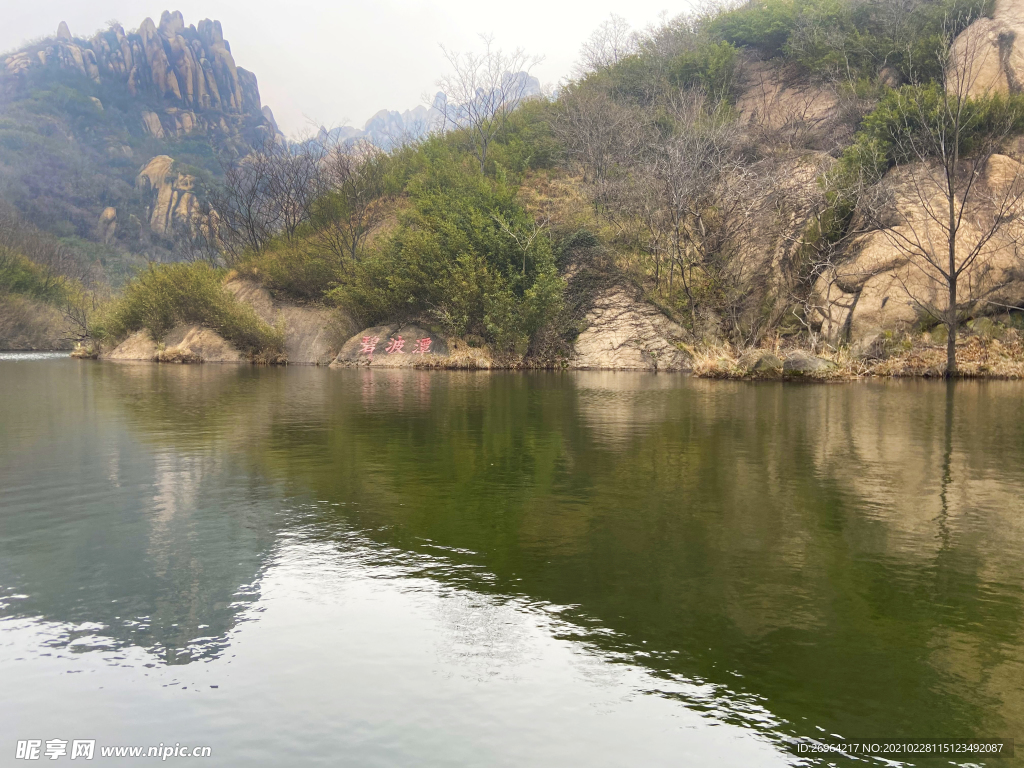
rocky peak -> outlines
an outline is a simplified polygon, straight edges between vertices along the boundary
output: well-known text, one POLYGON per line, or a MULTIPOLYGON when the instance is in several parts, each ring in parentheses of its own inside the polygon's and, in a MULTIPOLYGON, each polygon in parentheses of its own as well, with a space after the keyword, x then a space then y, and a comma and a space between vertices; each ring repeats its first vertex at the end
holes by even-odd
POLYGON ((164 11, 158 24, 146 17, 135 32, 127 33, 117 24, 87 40, 74 40, 66 22, 61 22, 55 36, 6 57, 0 74, 6 76, 8 90, 40 69, 57 68, 78 72, 98 84, 120 82, 132 96, 156 96, 167 105, 158 117, 163 126, 158 132, 150 117, 143 117, 140 127, 152 136, 161 133, 171 135, 206 128, 232 133, 231 125, 223 124, 222 116, 243 119, 250 129, 262 127, 262 134, 277 135, 276 126, 264 117, 256 76, 236 65, 219 21, 206 19, 187 27, 181 11, 164 11), (183 119, 176 115, 183 110, 194 114, 183 119))
POLYGON ((163 11, 158 30, 166 38, 170 39, 184 31, 185 28, 183 16, 180 11, 163 11))

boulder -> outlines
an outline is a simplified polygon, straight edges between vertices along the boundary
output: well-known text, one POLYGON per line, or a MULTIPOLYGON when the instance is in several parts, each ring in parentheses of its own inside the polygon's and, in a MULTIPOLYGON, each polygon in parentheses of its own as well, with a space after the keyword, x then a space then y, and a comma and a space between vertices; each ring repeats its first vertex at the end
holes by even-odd
POLYGON ((101 359, 120 361, 198 363, 229 362, 245 362, 243 355, 232 345, 213 330, 200 326, 181 325, 173 329, 165 335, 160 344, 157 344, 145 329, 132 334, 114 349, 100 355, 101 359))
POLYGON ((168 333, 164 338, 164 349, 158 351, 156 358, 158 362, 200 362, 204 363, 245 362, 245 358, 234 346, 213 330, 200 326, 179 326, 168 333))
POLYGON ((115 208, 111 207, 107 207, 102 212, 97 223, 97 236, 103 243, 108 243, 112 240, 117 228, 117 212, 115 208))
MULTIPOLYGON (((977 19, 954 40, 952 62, 968 62, 969 68, 966 74, 969 96, 976 97, 991 94, 1009 95, 1021 93, 1024 82, 1024 33, 1024 2, 1020 0, 997 0, 994 7, 992 17, 977 19)), ((951 86, 958 78, 950 78, 951 86)))
POLYGON ((805 352, 800 351, 789 354, 782 364, 783 373, 798 375, 823 372, 831 369, 835 367, 834 363, 825 359, 811 355, 805 352))
POLYGON ((785 364, 783 360, 774 354, 767 353, 760 356, 749 369, 756 373, 767 373, 781 371, 785 369, 785 364))
POLYGON ((102 359, 118 361, 144 361, 151 362, 156 360, 157 352, 157 346, 147 331, 141 330, 132 334, 114 349, 101 354, 102 359))
POLYGON ((624 288, 616 287, 598 296, 586 318, 587 327, 576 340, 569 366, 576 369, 687 371, 691 369, 691 356, 678 346, 688 337, 686 331, 651 305, 636 299, 624 288))
POLYGON ((157 234, 165 234, 172 230, 176 222, 190 224, 196 203, 196 199, 193 192, 194 180, 189 174, 172 174, 174 159, 166 155, 160 155, 151 159, 140 171, 136 179, 136 188, 148 201, 148 216, 150 227, 157 234))
POLYGON ((155 138, 162 139, 165 135, 161 122, 158 115, 151 111, 143 111, 141 115, 141 119, 143 130, 149 135, 155 138))
POLYGON ((461 365, 462 355, 453 355, 452 344, 444 337, 414 323, 398 323, 368 328, 353 336, 344 344, 331 367, 490 367, 489 361, 485 361, 481 355, 480 362, 488 365, 461 365))

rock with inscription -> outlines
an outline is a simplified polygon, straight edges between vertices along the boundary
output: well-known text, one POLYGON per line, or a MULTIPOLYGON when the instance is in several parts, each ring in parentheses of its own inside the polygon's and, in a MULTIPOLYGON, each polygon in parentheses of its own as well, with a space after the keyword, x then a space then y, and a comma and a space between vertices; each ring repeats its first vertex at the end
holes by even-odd
POLYGON ((449 345, 445 338, 415 323, 382 325, 368 328, 355 335, 344 344, 332 365, 338 367, 366 366, 379 367, 445 367, 450 356, 449 345))

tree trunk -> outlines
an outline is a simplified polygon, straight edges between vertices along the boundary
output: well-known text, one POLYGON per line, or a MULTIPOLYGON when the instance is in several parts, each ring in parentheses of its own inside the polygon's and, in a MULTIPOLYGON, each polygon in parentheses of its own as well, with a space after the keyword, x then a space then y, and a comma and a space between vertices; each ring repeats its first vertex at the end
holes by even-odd
POLYGON ((955 273, 951 273, 949 284, 949 306, 947 310, 947 361, 945 378, 954 378, 957 374, 956 352, 955 348, 958 329, 958 320, 956 308, 957 280, 955 273))
POLYGON ((948 270, 947 343, 947 362, 945 374, 946 379, 955 377, 957 373, 956 352, 955 348, 957 333, 957 287, 958 279, 956 259, 956 237, 957 233, 955 213, 955 191, 951 182, 949 192, 949 231, 948 254, 949 259, 948 270))

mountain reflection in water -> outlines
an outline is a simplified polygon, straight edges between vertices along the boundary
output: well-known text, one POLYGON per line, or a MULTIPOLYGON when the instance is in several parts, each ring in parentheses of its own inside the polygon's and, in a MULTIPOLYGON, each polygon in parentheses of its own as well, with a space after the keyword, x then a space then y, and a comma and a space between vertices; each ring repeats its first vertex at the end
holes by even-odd
POLYGON ((710 382, 670 375, 593 373, 486 373, 113 364, 41 359, 0 363, 0 490, 0 670, 21 695, 0 709, 20 730, 10 738, 64 737, 49 721, 80 723, 90 704, 89 725, 120 743, 206 739, 228 764, 336 761, 341 747, 359 764, 500 764, 545 763, 642 764, 813 765, 784 751, 785 740, 833 733, 859 737, 1014 737, 1024 724, 1024 521, 1024 384, 864 383, 826 387, 710 382), (274 717, 302 725, 275 731, 274 717))

